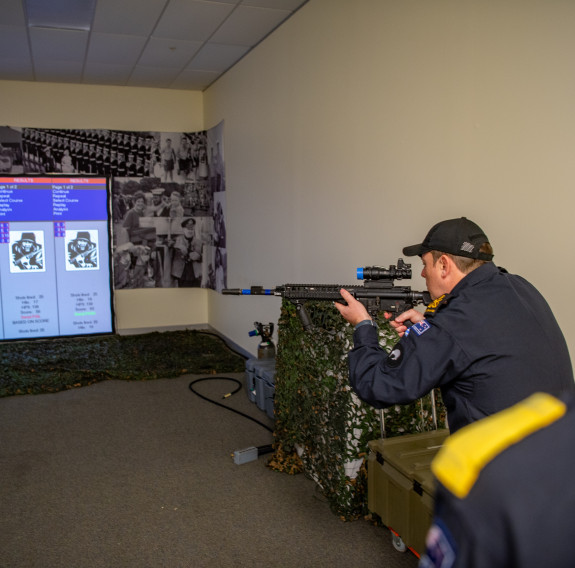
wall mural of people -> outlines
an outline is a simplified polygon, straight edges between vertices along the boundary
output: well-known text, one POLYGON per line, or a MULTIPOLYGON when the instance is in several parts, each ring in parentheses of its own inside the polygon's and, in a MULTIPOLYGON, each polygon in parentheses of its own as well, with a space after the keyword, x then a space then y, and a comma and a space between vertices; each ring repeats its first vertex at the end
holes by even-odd
MULTIPOLYGON (((227 275, 225 176, 225 165, 223 149, 223 121, 212 129, 196 132, 137 132, 113 130, 77 130, 0 127, 1 172, 13 174, 75 174, 106 175, 112 178, 112 208, 114 285, 116 289, 167 287, 201 287, 219 290, 226 287, 227 275), (194 250, 188 252, 188 262, 182 250, 187 247, 194 250)), ((74 232, 70 239, 78 242, 73 247, 86 245, 81 232, 74 232)))

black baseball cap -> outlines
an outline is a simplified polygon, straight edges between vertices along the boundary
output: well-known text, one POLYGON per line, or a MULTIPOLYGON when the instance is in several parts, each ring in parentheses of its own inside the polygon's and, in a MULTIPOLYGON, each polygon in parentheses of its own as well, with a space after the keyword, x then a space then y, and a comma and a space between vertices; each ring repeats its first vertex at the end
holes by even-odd
POLYGON ((480 252, 481 245, 488 242, 488 238, 479 226, 465 217, 447 220, 438 223, 431 228, 422 243, 406 247, 402 250, 405 256, 421 256, 426 253, 433 250, 474 259, 490 261, 494 258, 492 254, 480 252))

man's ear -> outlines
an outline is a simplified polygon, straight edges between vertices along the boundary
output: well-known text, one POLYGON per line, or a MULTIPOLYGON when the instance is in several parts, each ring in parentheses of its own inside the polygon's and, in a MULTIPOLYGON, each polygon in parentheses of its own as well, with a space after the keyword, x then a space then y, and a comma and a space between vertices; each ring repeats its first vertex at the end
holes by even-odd
POLYGON ((454 267, 452 259, 446 255, 442 255, 438 260, 441 272, 441 277, 445 279, 450 276, 454 267))

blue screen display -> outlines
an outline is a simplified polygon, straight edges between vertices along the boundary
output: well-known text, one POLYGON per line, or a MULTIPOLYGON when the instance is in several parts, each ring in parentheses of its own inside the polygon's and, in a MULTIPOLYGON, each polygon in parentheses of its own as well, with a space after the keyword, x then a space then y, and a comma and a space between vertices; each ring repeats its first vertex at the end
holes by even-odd
POLYGON ((0 340, 14 340, 66 336, 114 333, 110 248, 109 183, 106 177, 0 177, 0 340))

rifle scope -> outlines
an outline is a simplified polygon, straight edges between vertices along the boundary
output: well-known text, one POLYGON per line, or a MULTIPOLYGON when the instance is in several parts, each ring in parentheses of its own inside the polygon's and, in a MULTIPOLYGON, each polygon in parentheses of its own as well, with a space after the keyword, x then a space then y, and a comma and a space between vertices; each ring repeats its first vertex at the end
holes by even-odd
POLYGON ((411 268, 411 264, 406 264, 402 258, 398 259, 397 265, 390 265, 388 269, 379 266, 361 267, 357 268, 357 280, 381 280, 410 279, 412 275, 411 268))

